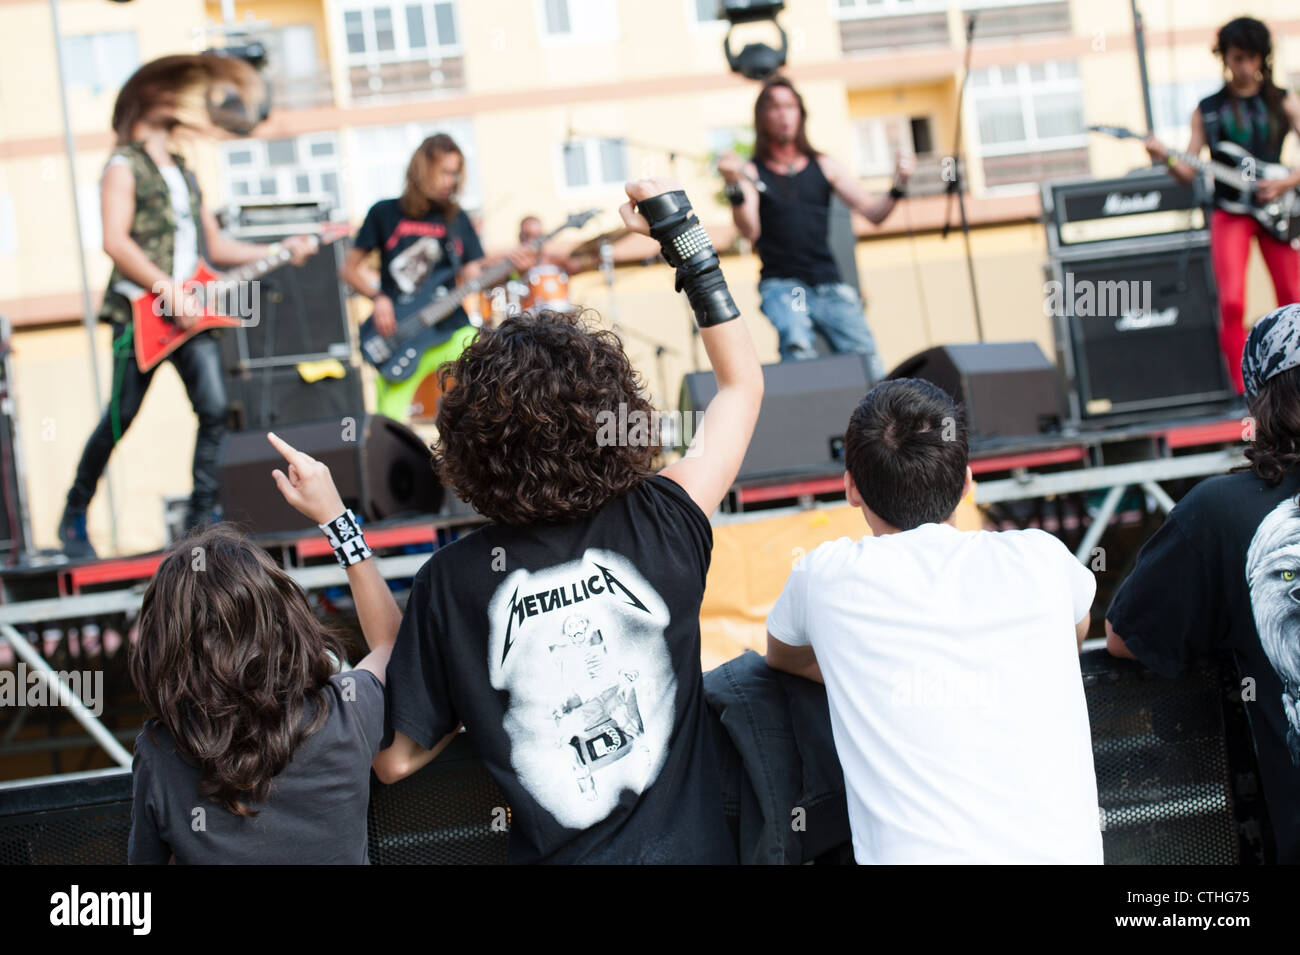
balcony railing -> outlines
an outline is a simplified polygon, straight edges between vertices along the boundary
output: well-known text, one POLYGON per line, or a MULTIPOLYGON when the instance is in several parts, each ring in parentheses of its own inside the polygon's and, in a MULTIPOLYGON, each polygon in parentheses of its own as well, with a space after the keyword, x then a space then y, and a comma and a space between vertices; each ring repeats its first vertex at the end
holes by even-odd
POLYGON ((1090 171, 1089 152, 1087 146, 1075 148, 985 157, 982 161, 986 188, 1023 183, 1030 183, 1088 175, 1090 171))
POLYGON ((302 109, 328 105, 334 102, 333 90, 330 75, 322 72, 293 76, 283 76, 267 75, 267 81, 271 94, 272 108, 302 109))
MULTIPOLYGON (((976 39, 980 39, 1070 34, 1071 30, 1069 0, 1049 0, 1039 3, 1009 4, 1005 6, 980 6, 973 12, 977 13, 976 39)), ((963 11, 964 20, 972 11, 963 11)))
POLYGON ((946 11, 848 19, 840 20, 841 45, 843 54, 869 53, 904 47, 945 46, 951 42, 946 11))
POLYGON ((404 61, 350 66, 348 72, 352 98, 355 103, 373 102, 378 99, 463 91, 465 87, 464 57, 456 56, 432 60, 426 58, 404 61))

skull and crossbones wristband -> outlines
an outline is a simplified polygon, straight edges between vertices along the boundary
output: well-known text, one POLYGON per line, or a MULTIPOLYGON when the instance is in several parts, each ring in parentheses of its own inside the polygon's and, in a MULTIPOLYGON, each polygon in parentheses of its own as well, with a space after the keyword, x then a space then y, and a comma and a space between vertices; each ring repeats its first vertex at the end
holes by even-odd
POLYGON ((371 552, 366 543, 359 523, 351 509, 347 509, 332 521, 318 525, 328 540, 341 567, 345 569, 372 556, 371 552))

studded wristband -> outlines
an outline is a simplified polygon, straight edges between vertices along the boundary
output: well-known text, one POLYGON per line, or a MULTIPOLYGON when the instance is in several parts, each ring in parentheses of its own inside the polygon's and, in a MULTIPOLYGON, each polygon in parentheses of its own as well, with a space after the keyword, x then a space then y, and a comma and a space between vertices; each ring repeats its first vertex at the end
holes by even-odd
POLYGON ((351 509, 347 509, 332 521, 318 525, 328 540, 341 567, 345 569, 372 556, 371 552, 365 542, 360 525, 351 509))
POLYGON ((676 269, 676 289, 686 292, 698 324, 702 329, 737 318, 739 313, 727 287, 716 252, 708 235, 700 225, 684 192, 678 190, 639 201, 638 208, 649 224, 651 236, 659 242, 664 259, 676 269))

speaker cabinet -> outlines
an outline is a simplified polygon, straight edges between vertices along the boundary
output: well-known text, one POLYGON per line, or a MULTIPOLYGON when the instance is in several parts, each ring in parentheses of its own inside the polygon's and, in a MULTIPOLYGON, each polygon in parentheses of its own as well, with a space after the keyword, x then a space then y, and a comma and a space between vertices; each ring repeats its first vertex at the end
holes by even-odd
POLYGON ((1057 347, 1071 386, 1072 411, 1081 420, 1226 403, 1236 399, 1218 340, 1217 292, 1208 245, 1194 244, 1147 252, 1116 254, 1055 263, 1053 270, 1062 306, 1057 316, 1057 347), (1084 307, 1087 290, 1093 299, 1084 307))
POLYGON ((313 382, 304 382, 296 367, 268 365, 229 374, 226 380, 229 428, 233 431, 280 428, 288 424, 330 417, 337 419, 347 416, 359 417, 365 408, 360 374, 346 363, 344 378, 323 378, 313 382))
MULTIPOLYGON (((870 372, 864 355, 852 353, 763 366, 765 392, 755 431, 737 477, 738 482, 831 473, 843 469, 843 439, 851 413, 870 388, 870 372)), ((696 372, 684 376, 680 402, 683 415, 703 410, 718 391, 713 372, 696 372)))
POLYGON ((904 361, 889 374, 888 379, 917 378, 932 382, 965 406, 969 437, 972 442, 991 442, 1018 437, 1026 437, 1060 430, 1064 413, 1064 404, 1055 368, 1034 342, 1011 342, 950 345, 931 348, 904 361))
MULTIPOLYGON (((433 469, 430 451, 416 434, 403 424, 383 416, 364 415, 299 423, 275 430, 291 445, 328 465, 345 505, 367 520, 376 521, 401 516, 437 513, 443 502, 443 489, 433 469)), ((285 502, 275 486, 270 471, 285 468, 283 459, 267 440, 263 430, 227 435, 219 468, 223 518, 242 524, 250 533, 261 534, 295 531, 312 528, 314 524, 285 502)))

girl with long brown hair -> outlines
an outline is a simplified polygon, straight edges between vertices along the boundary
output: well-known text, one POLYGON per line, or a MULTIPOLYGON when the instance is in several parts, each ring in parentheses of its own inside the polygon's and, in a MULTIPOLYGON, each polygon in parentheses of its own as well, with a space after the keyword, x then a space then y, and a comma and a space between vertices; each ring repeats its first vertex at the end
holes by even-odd
POLYGON ((370 764, 379 751, 383 733, 385 669, 401 615, 364 542, 354 516, 343 505, 327 467, 268 434, 289 465, 271 474, 285 499, 324 529, 345 568, 369 652, 352 671, 338 672, 346 657, 341 636, 315 617, 300 586, 261 549, 228 523, 212 525, 184 537, 162 561, 144 596, 138 639, 129 657, 132 679, 152 715, 137 739, 134 756, 134 806, 128 854, 131 863, 366 863, 370 764))

